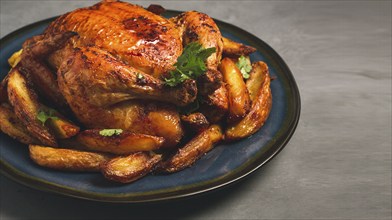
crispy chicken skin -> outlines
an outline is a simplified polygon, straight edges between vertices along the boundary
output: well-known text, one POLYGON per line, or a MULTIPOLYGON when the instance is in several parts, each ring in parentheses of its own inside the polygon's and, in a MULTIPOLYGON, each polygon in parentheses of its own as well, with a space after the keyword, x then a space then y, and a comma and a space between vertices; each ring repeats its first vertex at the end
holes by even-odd
MULTIPOLYGON (((146 10, 140 6, 118 1, 102 1, 94 6, 78 9, 62 16, 57 19, 46 29, 45 34, 46 37, 59 33, 63 33, 67 31, 77 32, 80 37, 74 38, 71 42, 74 47, 96 46, 114 55, 120 60, 125 63, 144 72, 152 75, 158 78, 163 74, 172 69, 173 65, 181 54, 182 50, 182 43, 180 33, 173 23, 162 17, 146 10)), ((57 52, 53 56, 51 59, 55 59, 57 52)))

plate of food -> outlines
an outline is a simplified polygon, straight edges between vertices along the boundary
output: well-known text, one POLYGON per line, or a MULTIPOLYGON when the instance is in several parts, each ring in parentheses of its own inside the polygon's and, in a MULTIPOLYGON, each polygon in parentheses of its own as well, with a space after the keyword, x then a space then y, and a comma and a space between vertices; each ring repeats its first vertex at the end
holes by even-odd
POLYGON ((84 199, 112 202, 140 202, 165 200, 189 196, 213 190, 237 181, 248 175, 273 158, 288 142, 295 130, 300 114, 300 97, 294 77, 281 57, 261 39, 235 26, 212 18, 202 12, 190 11, 183 12, 167 10, 155 4, 147 8, 119 1, 103 1, 97 4, 25 26, 1 39, 0 80, 0 161, 2 174, 33 188, 84 199))

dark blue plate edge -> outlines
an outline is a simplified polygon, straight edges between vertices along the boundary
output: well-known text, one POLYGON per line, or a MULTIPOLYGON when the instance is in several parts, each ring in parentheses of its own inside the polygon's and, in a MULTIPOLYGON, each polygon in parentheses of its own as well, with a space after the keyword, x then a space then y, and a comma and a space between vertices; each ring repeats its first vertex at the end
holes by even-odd
MULTIPOLYGON (((294 78, 289 68, 282 58, 267 44, 262 40, 252 34, 233 25, 216 19, 214 19, 219 25, 223 25, 240 33, 246 35, 254 41, 258 42, 264 49, 268 51, 268 56, 273 57, 287 78, 289 85, 289 89, 291 96, 287 99, 290 101, 288 111, 288 118, 290 119, 286 124, 287 126, 274 143, 265 151, 261 154, 257 154, 250 162, 230 172, 230 174, 219 178, 191 185, 186 188, 179 190, 174 189, 170 191, 158 190, 148 194, 142 193, 139 195, 134 193, 128 194, 103 194, 77 190, 40 179, 24 174, 2 160, 0 162, 0 173, 21 184, 36 189, 77 198, 95 201, 108 202, 119 202, 138 203, 171 200, 186 197, 211 191, 228 185, 238 181, 247 176, 268 162, 284 148, 293 135, 298 123, 300 117, 301 105, 300 96, 298 88, 294 78)), ((8 41, 13 39, 31 27, 47 23, 57 18, 58 16, 50 18, 33 23, 18 29, 0 39, 0 47, 8 41)), ((174 14, 178 14, 182 11, 167 10, 167 13, 174 14)))

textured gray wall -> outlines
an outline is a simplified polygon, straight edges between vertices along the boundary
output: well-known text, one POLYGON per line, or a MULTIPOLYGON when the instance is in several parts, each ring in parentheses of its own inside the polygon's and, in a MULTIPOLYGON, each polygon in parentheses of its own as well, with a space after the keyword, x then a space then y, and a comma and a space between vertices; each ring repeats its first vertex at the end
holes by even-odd
MULTIPOLYGON (((0 183, 0 219, 25 219, 128 218, 155 218, 208 219, 391 219, 391 1, 132 1, 145 6, 156 2, 169 9, 186 10, 199 10, 219 19, 236 25, 256 35, 272 46, 283 58, 291 69, 299 85, 302 101, 302 114, 296 133, 283 151, 269 163, 248 178, 235 185, 220 191, 189 199, 166 203, 144 205, 106 204, 73 199, 29 189, 1 176, 0 183)), ((83 6, 92 5, 94 1, 1 1, 0 30, 1 37, 27 24, 83 6)))

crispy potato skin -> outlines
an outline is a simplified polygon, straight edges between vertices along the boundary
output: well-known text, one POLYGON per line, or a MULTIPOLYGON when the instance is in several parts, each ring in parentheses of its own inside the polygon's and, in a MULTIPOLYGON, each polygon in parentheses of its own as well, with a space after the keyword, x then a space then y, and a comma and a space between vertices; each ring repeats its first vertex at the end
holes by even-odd
POLYGON ((269 72, 267 64, 261 61, 259 61, 252 64, 252 69, 250 73, 250 76, 246 82, 246 86, 249 92, 249 95, 252 102, 254 102, 258 96, 259 92, 263 85, 263 82, 266 80, 265 77, 269 77, 269 72))
MULTIPOLYGON (((228 126, 228 127, 225 133, 225 140, 232 141, 242 139, 247 137, 253 134, 261 128, 268 116, 270 112, 272 105, 272 96, 270 86, 270 79, 268 70, 263 72, 264 73, 261 89, 259 89, 258 94, 256 98, 252 104, 252 107, 249 113, 240 121, 235 124, 228 126)), ((258 88, 258 86, 253 86, 249 89, 258 88)), ((251 92, 256 92, 255 90, 251 92)))
POLYGON ((233 61, 228 58, 224 58, 221 63, 219 67, 223 75, 223 79, 226 84, 226 87, 228 91, 229 109, 228 122, 232 122, 242 118, 247 114, 250 108, 250 102, 249 93, 240 71, 233 61))
POLYGON ((90 130, 86 130, 82 132, 77 135, 77 140, 84 145, 87 149, 95 151, 105 152, 109 152, 115 154, 126 154, 133 153, 139 151, 148 151, 155 150, 161 147, 164 142, 164 138, 160 137, 142 134, 133 133, 125 131, 119 135, 107 136, 103 136, 99 134, 100 129, 94 129, 90 130))
POLYGON ((215 144, 222 140, 223 136, 222 130, 219 125, 212 125, 206 130, 201 133, 195 137, 183 147, 178 150, 175 154, 166 160, 162 161, 157 168, 159 172, 170 173, 177 172, 186 168, 190 166, 198 159, 213 148, 215 144))
POLYGON ((242 55, 244 55, 245 56, 255 52, 256 50, 256 48, 249 46, 236 42, 224 37, 222 37, 223 43, 223 55, 225 56, 234 57, 238 57, 242 55))
POLYGON ((0 130, 15 139, 25 144, 39 143, 39 141, 35 138, 31 136, 26 128, 15 115, 12 109, 8 104, 4 103, 0 105, 0 130))
POLYGON ((55 169, 71 171, 99 171, 101 164, 113 158, 111 155, 102 153, 89 152, 70 149, 55 148, 37 145, 29 145, 30 156, 32 160, 36 163, 41 166, 50 168, 55 169))
POLYGON ((149 173, 154 169, 156 164, 161 160, 161 155, 144 152, 138 152, 125 156, 117 157, 109 161, 102 164, 101 169, 102 174, 108 179, 114 181, 124 183, 129 183, 141 178, 149 173))
POLYGON ((9 100, 14 110, 15 114, 18 118, 26 127, 29 132, 40 141, 44 144, 50 146, 57 146, 57 142, 53 133, 39 121, 38 121, 37 117, 40 107, 40 103, 38 102, 38 98, 36 94, 26 80, 24 76, 20 73, 19 68, 14 67, 9 74, 8 85, 8 94, 9 100))

